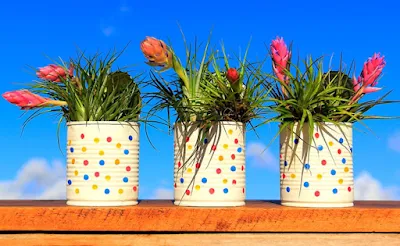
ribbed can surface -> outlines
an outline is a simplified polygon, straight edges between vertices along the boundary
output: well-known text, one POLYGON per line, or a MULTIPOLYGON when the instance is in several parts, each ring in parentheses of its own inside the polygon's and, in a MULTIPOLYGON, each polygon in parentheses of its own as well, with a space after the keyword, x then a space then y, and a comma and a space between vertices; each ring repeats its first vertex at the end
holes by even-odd
POLYGON ((195 124, 190 125, 176 124, 174 130, 174 196, 176 205, 185 206, 240 206, 245 205, 245 128, 243 123, 229 122, 223 122, 213 123, 208 131, 200 130, 199 126, 195 124))
POLYGON ((354 192, 352 146, 352 124, 340 124, 339 126, 329 123, 322 123, 324 124, 315 125, 311 145, 309 143, 309 137, 310 135, 307 123, 301 131, 296 123, 292 131, 290 128, 284 129, 280 136, 280 163, 281 201, 282 205, 308 207, 344 207, 353 206, 354 196, 354 192))
POLYGON ((137 123, 115 122, 106 121, 92 122, 69 122, 67 125, 68 129, 67 140, 67 204, 81 206, 112 206, 133 205, 137 204, 138 193, 139 163, 139 126, 137 123))

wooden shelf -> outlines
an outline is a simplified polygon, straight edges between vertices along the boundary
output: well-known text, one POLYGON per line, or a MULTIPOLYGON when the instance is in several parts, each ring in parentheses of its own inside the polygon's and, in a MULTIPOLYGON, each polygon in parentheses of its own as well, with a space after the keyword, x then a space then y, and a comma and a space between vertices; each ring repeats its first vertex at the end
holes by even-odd
POLYGON ((400 232, 400 201, 374 201, 356 202, 354 207, 348 208, 298 208, 281 206, 278 201, 247 201, 247 205, 243 207, 227 208, 203 208, 174 206, 172 201, 158 200, 151 200, 141 201, 137 206, 117 207, 82 207, 66 206, 64 201, 4 201, 0 202, 0 231, 5 232, 98 232, 147 232, 182 233, 193 232, 307 232, 400 232))

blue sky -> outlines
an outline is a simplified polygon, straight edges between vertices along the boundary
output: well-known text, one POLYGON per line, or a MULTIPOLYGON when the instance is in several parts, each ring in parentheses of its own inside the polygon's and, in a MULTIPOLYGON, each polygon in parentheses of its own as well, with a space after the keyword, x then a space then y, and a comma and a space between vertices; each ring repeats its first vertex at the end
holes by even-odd
MULTIPOLYGON (((117 65, 135 65, 136 72, 147 71, 139 46, 140 41, 147 36, 154 36, 171 42, 178 54, 183 55, 183 43, 177 23, 182 27, 188 41, 193 41, 195 35, 202 41, 206 41, 209 31, 213 29, 212 43, 216 45, 223 40, 228 52, 235 53, 244 49, 252 36, 249 59, 261 59, 267 54, 266 45, 279 34, 288 42, 293 42, 293 56, 311 54, 315 57, 323 55, 336 55, 334 61, 338 62, 338 57, 342 52, 346 63, 356 62, 358 74, 364 61, 375 52, 380 52, 386 57, 387 65, 384 70, 384 75, 379 84, 385 90, 368 96, 371 100, 393 88, 390 99, 400 99, 398 68, 400 64, 399 34, 396 30, 400 24, 395 1, 380 0, 379 4, 366 1, 359 3, 355 1, 262 1, 248 0, 237 4, 231 1, 156 1, 83 1, 71 0, 67 2, 42 0, 44 1, 8 1, 1 4, 0 13, 2 69, 0 92, 24 88, 19 84, 32 81, 35 77, 30 67, 44 66, 50 62, 47 56, 53 59, 61 58, 66 59, 76 54, 76 46, 90 53, 100 50, 105 52, 115 47, 120 50, 130 41, 129 46, 117 65)), ((7 190, 19 185, 17 198, 40 193, 53 186, 54 175, 62 175, 65 158, 58 148, 56 118, 45 115, 31 122, 21 137, 21 129, 24 118, 20 118, 22 111, 1 99, 0 130, 0 200, 7 190), (28 180, 23 186, 19 184, 22 176, 28 180), (35 167, 38 161, 43 170, 39 173, 35 167), (58 163, 55 167, 50 165, 54 160, 58 163)), ((361 179, 360 188, 365 194, 384 193, 391 199, 400 199, 400 120, 366 122, 375 134, 354 131, 354 151, 355 177, 361 179)), ((173 137, 152 129, 150 133, 158 150, 152 148, 142 132, 140 174, 141 198, 162 197, 171 193, 173 168, 173 137)), ((253 151, 248 155, 247 182, 247 199, 279 199, 278 142, 274 142, 267 154, 260 155, 253 151)), ((259 139, 252 132, 247 135, 247 143, 257 149, 268 143, 277 131, 277 125, 273 124, 258 129, 259 139)), ((375 109, 370 112, 385 115, 400 115, 399 105, 387 105, 375 109)), ((66 128, 62 128, 61 139, 65 147, 66 128)))

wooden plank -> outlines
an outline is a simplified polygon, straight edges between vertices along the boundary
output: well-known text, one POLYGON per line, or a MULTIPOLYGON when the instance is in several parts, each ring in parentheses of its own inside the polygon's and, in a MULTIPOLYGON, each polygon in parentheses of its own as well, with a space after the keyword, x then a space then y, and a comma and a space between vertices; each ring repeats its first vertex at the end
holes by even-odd
POLYGON ((383 202, 356 202, 355 207, 349 208, 300 208, 280 206, 277 201, 248 201, 246 206, 233 208, 210 208, 182 207, 174 206, 172 201, 149 200, 151 201, 143 201, 136 206, 118 207, 82 207, 66 206, 64 201, 0 201, 0 231, 84 231, 149 232, 400 232, 400 202, 393 201, 383 202))
POLYGON ((304 246, 338 245, 343 246, 363 246, 367 244, 370 246, 396 246, 400 245, 400 234, 303 234, 252 233, 240 234, 229 233, 209 234, 195 234, 143 234, 109 235, 87 234, 83 235, 67 234, 0 234, 0 243, 3 245, 11 245, 16 246, 21 245, 26 246, 39 245, 43 246, 56 245, 64 246, 68 245, 88 245, 105 246, 116 245, 121 246, 136 245, 155 246, 166 245, 170 246, 177 245, 181 246, 202 245, 236 245, 246 246, 263 245, 285 246, 289 245, 304 246))

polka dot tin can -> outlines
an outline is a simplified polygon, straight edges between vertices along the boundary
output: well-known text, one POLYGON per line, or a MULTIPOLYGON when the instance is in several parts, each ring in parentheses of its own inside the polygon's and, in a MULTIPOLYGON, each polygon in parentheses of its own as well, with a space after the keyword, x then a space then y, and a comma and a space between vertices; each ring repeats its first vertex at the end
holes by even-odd
POLYGON ((195 124, 185 124, 179 123, 174 126, 174 204, 179 206, 218 207, 224 207, 241 206, 245 205, 245 176, 245 127, 243 123, 224 121, 212 123, 206 128, 202 128, 195 124))
POLYGON ((330 123, 316 123, 314 127, 314 132, 310 133, 308 124, 304 125, 302 130, 296 122, 293 129, 287 128, 282 130, 280 137, 280 190, 281 204, 285 206, 308 207, 349 207, 353 206, 354 196, 354 186, 352 152, 352 124, 344 123, 337 125, 330 123), (311 144, 308 142, 312 133, 312 139, 311 144))
POLYGON ((139 140, 139 124, 134 122, 133 123, 112 121, 97 121, 79 122, 67 122, 68 131, 67 138, 67 205, 80 206, 117 206, 136 205, 138 198, 139 140))

